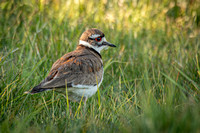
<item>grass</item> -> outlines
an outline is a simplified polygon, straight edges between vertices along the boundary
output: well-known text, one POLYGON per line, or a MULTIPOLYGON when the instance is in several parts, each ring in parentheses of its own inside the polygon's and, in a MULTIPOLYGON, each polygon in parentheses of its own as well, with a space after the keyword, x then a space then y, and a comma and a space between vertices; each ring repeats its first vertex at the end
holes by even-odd
POLYGON ((199 24, 200 13, 199 0, 193 1, 157 1, 159 0, 151 1, 146 0, 140 1, 86 1, 82 0, 78 1, 50 0, 43 1, 25 0, 18 1, 12 0, 8 1, 4 0, 0 2, 0 116, 0 132, 113 132, 200 132, 200 68, 199 64, 200 56, 200 22, 199 24), (53 63, 64 54, 75 49, 77 45, 79 37, 84 30, 93 27, 99 28, 105 33, 107 40, 117 45, 117 48, 107 50, 102 52, 102 56, 104 63, 104 80, 97 93, 87 101, 86 111, 84 114, 84 103, 70 103, 72 110, 72 114, 70 115, 66 98, 55 92, 46 92, 34 95, 25 95, 24 92, 29 90, 40 82, 48 73, 53 63))

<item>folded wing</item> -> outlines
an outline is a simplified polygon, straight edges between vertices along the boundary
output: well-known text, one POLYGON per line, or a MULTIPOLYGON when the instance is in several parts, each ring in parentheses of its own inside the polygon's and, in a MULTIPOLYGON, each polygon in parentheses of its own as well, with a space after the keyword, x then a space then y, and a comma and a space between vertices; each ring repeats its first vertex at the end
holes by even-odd
POLYGON ((44 91, 50 89, 65 88, 67 85, 68 89, 69 87, 73 87, 75 85, 95 85, 100 81, 102 77, 103 65, 100 58, 91 53, 86 51, 84 52, 75 51, 65 55, 55 62, 52 67, 47 77, 38 85, 33 88, 30 93, 36 93, 44 91))

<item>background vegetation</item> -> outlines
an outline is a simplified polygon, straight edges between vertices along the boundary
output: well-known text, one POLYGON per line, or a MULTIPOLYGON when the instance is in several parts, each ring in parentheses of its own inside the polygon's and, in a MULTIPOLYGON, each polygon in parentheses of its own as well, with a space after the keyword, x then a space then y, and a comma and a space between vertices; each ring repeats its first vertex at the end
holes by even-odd
POLYGON ((0 132, 79 132, 200 132, 200 33, 200 0, 176 0, 172 1, 164 0, 156 0, 152 1, 146 0, 110 0, 95 1, 77 0, 2 0, 0 2, 0 117, 0 132), (54 61, 66 53, 75 49, 77 45, 79 37, 84 30, 94 27, 98 28, 105 32, 107 40, 117 45, 117 48, 107 50, 102 52, 104 63, 104 80, 98 92, 91 98, 87 102, 86 110, 84 112, 83 103, 70 103, 72 110, 72 115, 68 112, 66 99, 62 95, 55 92, 49 92, 33 95, 25 95, 24 92, 29 90, 36 85, 46 76, 54 61))

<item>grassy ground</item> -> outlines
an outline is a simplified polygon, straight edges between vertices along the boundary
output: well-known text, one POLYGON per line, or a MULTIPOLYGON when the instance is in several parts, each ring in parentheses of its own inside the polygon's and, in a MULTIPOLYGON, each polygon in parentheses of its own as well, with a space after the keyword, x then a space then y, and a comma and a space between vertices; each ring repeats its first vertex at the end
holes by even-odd
POLYGON ((99 1, 83 1, 41 0, 36 2, 35 0, 22 0, 18 1, 12 0, 2 0, 0 3, 0 112, 0 132, 71 132, 188 132, 200 132, 200 32, 200 0, 160 1, 156 0, 130 1, 118 0, 109 1, 105 0, 99 1), (54 61, 66 53, 75 49, 81 34, 85 29, 94 27, 98 28, 105 32, 107 40, 117 45, 116 49, 109 49, 102 52, 104 64, 104 80, 98 92, 91 98, 87 102, 86 111, 84 112, 83 103, 70 103, 73 113, 70 115, 67 109, 67 103, 65 98, 61 95, 55 92, 49 92, 33 95, 25 95, 24 92, 29 90, 36 85, 46 76, 54 61))

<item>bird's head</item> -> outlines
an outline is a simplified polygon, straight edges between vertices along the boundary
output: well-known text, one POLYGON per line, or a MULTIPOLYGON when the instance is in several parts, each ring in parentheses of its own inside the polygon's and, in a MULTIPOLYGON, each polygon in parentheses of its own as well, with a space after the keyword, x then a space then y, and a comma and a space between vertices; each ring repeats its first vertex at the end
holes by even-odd
POLYGON ((79 45, 83 45, 87 47, 92 48, 98 52, 99 54, 100 52, 100 51, 108 47, 116 47, 115 45, 107 41, 103 32, 95 28, 93 28, 88 30, 87 30, 84 32, 82 34, 79 41, 79 45))

